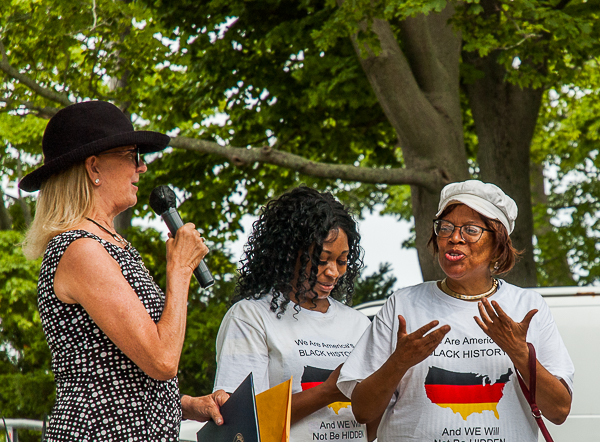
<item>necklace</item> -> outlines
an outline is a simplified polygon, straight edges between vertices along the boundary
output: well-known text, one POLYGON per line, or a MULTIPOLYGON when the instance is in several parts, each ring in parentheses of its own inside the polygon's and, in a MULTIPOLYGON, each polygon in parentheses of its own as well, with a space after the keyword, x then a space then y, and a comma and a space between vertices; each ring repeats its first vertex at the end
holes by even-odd
POLYGON ((138 252, 131 245, 126 239, 116 233, 113 233, 103 226, 94 220, 90 218, 86 217, 86 219, 93 223, 103 230, 109 234, 118 242, 125 245, 124 250, 134 256, 134 258, 138 261, 142 268, 152 281, 154 283, 153 277, 145 266, 144 262, 138 252))
POLYGON ((496 292, 499 284, 497 279, 493 278, 492 287, 487 291, 483 293, 476 295, 471 296, 458 293, 449 288, 447 284, 447 278, 444 278, 440 283, 440 288, 443 292, 452 297, 457 299, 466 300, 476 300, 484 298, 489 296, 496 292))
POLYGON ((116 241, 119 243, 124 245, 126 249, 130 247, 130 243, 124 238, 116 233, 114 233, 109 230, 94 220, 90 218, 86 217, 86 219, 98 226, 100 228, 107 233, 111 235, 114 239, 116 241))

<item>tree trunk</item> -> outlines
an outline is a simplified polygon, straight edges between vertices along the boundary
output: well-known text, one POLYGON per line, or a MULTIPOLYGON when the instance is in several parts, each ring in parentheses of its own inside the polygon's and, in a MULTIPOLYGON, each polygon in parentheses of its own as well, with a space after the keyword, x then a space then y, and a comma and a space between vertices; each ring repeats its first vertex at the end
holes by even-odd
POLYGON ((467 53, 463 58, 469 61, 485 75, 471 84, 465 85, 474 119, 479 142, 478 162, 482 181, 494 183, 516 201, 519 212, 514 231, 511 235, 514 246, 523 252, 522 258, 511 272, 505 276, 507 280, 521 286, 536 287, 537 279, 532 243, 533 233, 533 217, 531 201, 530 170, 530 148, 544 89, 521 88, 506 82, 506 69, 496 62, 496 52, 482 59, 467 53))
POLYGON ((407 19, 401 25, 402 50, 390 24, 384 20, 373 20, 372 30, 379 38, 381 49, 378 55, 354 37, 353 41, 361 64, 384 111, 388 120, 397 133, 406 168, 413 170, 434 170, 443 178, 433 187, 436 191, 428 190, 421 186, 410 186, 416 235, 416 243, 423 279, 428 280, 440 279, 443 275, 436 260, 426 246, 432 231, 432 221, 437 211, 440 191, 444 183, 469 179, 469 174, 463 136, 463 125, 459 96, 459 69, 461 38, 448 24, 448 20, 455 10, 449 5, 441 13, 407 19))
POLYGON ((424 281, 439 280, 445 276, 442 271, 438 263, 437 256, 433 255, 432 250, 428 249, 427 243, 432 233, 432 221, 437 211, 439 200, 439 192, 435 193, 430 192, 421 187, 415 186, 411 186, 411 195, 412 209, 415 221, 416 245, 419 262, 424 281))
POLYGON ((4 194, 0 187, 0 231, 5 230, 12 230, 12 220, 9 212, 4 202, 4 194))
MULTIPOLYGON (((28 229, 31 224, 32 222, 32 217, 30 208, 26 200, 22 197, 22 193, 21 189, 18 189, 18 196, 17 200, 20 207, 22 211, 23 216, 25 225, 28 229)), ((18 182, 22 180, 23 176, 21 156, 21 152, 22 151, 18 150, 17 164, 17 168, 18 182)))

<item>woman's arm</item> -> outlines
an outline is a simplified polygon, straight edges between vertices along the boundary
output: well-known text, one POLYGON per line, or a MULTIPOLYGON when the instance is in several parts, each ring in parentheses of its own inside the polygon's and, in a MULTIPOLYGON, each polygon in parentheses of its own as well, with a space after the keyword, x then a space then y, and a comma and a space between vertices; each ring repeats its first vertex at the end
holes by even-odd
POLYGON ((337 381, 342 365, 340 365, 332 372, 326 381, 312 388, 292 395, 291 423, 293 424, 298 421, 324 407, 335 402, 349 402, 349 400, 337 387, 337 381))
POLYGON ((194 225, 189 223, 178 230, 176 237, 167 240, 167 285, 165 293, 165 304, 160 320, 156 323, 152 320, 141 301, 122 274, 119 265, 96 240, 84 238, 73 242, 67 249, 60 261, 55 274, 54 287, 57 297, 63 302, 80 304, 111 341, 148 375, 156 380, 168 380, 176 375, 185 333, 188 289, 193 271, 208 251, 194 225))
POLYGON ((375 440, 377 436, 377 432, 382 416, 382 414, 381 416, 375 420, 366 424, 367 430, 367 441, 371 442, 375 440))
MULTIPOLYGON (((521 323, 516 323, 505 313, 497 302, 484 298, 478 305, 481 318, 475 316, 475 320, 480 327, 509 357, 521 375, 527 386, 529 386, 530 373, 529 368, 529 351, 526 341, 527 332, 531 321, 537 310, 528 311, 521 323)), ((537 361, 536 368, 536 402, 543 415, 554 424, 559 425, 565 421, 570 411, 572 398, 565 383, 554 376, 537 361)))
MULTIPOLYGON (((307 390, 292 395, 291 425, 305 417, 334 402, 348 402, 349 400, 337 387, 337 382, 343 363, 334 370, 325 382, 307 390)), ((369 441, 375 440, 376 436, 377 430, 381 416, 374 421, 367 423, 367 436, 369 441)))
POLYGON ((406 331, 406 321, 403 316, 398 315, 399 324, 397 344, 395 350, 381 367, 371 375, 356 385, 352 394, 352 404, 353 412, 358 422, 363 423, 369 423, 380 419, 389 403, 398 385, 408 369, 427 358, 441 342, 446 334, 450 331, 450 325, 445 325, 431 332, 439 323, 439 321, 433 321, 408 335, 406 331))

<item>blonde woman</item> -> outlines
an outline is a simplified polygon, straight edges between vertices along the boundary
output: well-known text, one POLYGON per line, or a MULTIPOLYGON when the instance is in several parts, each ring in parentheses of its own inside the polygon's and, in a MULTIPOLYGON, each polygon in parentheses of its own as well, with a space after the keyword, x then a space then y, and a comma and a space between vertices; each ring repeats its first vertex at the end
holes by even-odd
POLYGON ((18 185, 25 191, 40 190, 35 218, 27 235, 24 250, 28 257, 35 258, 44 253, 38 285, 38 304, 43 327, 51 351, 57 394, 46 433, 46 441, 173 441, 177 440, 182 412, 184 417, 200 420, 212 418, 221 423, 219 407, 228 397, 224 392, 216 392, 204 398, 180 397, 176 375, 184 337, 188 290, 192 272, 209 250, 192 224, 186 224, 167 243, 167 286, 164 294, 153 281, 136 250, 116 232, 113 223, 115 216, 136 203, 137 181, 147 169, 140 154, 162 150, 169 142, 169 137, 160 133, 134 130, 128 118, 114 105, 99 100, 73 104, 58 112, 48 123, 43 138, 44 165, 27 175, 18 185))

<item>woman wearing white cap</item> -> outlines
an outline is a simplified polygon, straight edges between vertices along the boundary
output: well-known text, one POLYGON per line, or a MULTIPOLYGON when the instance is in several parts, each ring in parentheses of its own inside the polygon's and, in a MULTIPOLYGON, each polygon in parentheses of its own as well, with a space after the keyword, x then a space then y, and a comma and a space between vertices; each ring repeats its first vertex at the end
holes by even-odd
POLYGON ((344 365, 338 380, 338 388, 352 399, 353 412, 360 423, 381 420, 377 436, 379 441, 477 441, 536 442, 538 429, 527 402, 520 390, 515 368, 528 386, 530 378, 528 341, 537 349, 537 403, 544 416, 555 424, 563 423, 570 411, 574 368, 547 305, 538 293, 517 287, 496 277, 512 269, 518 254, 509 239, 517 216, 517 207, 513 200, 495 185, 472 180, 447 185, 443 190, 430 241, 446 278, 399 290, 389 298, 344 365))

